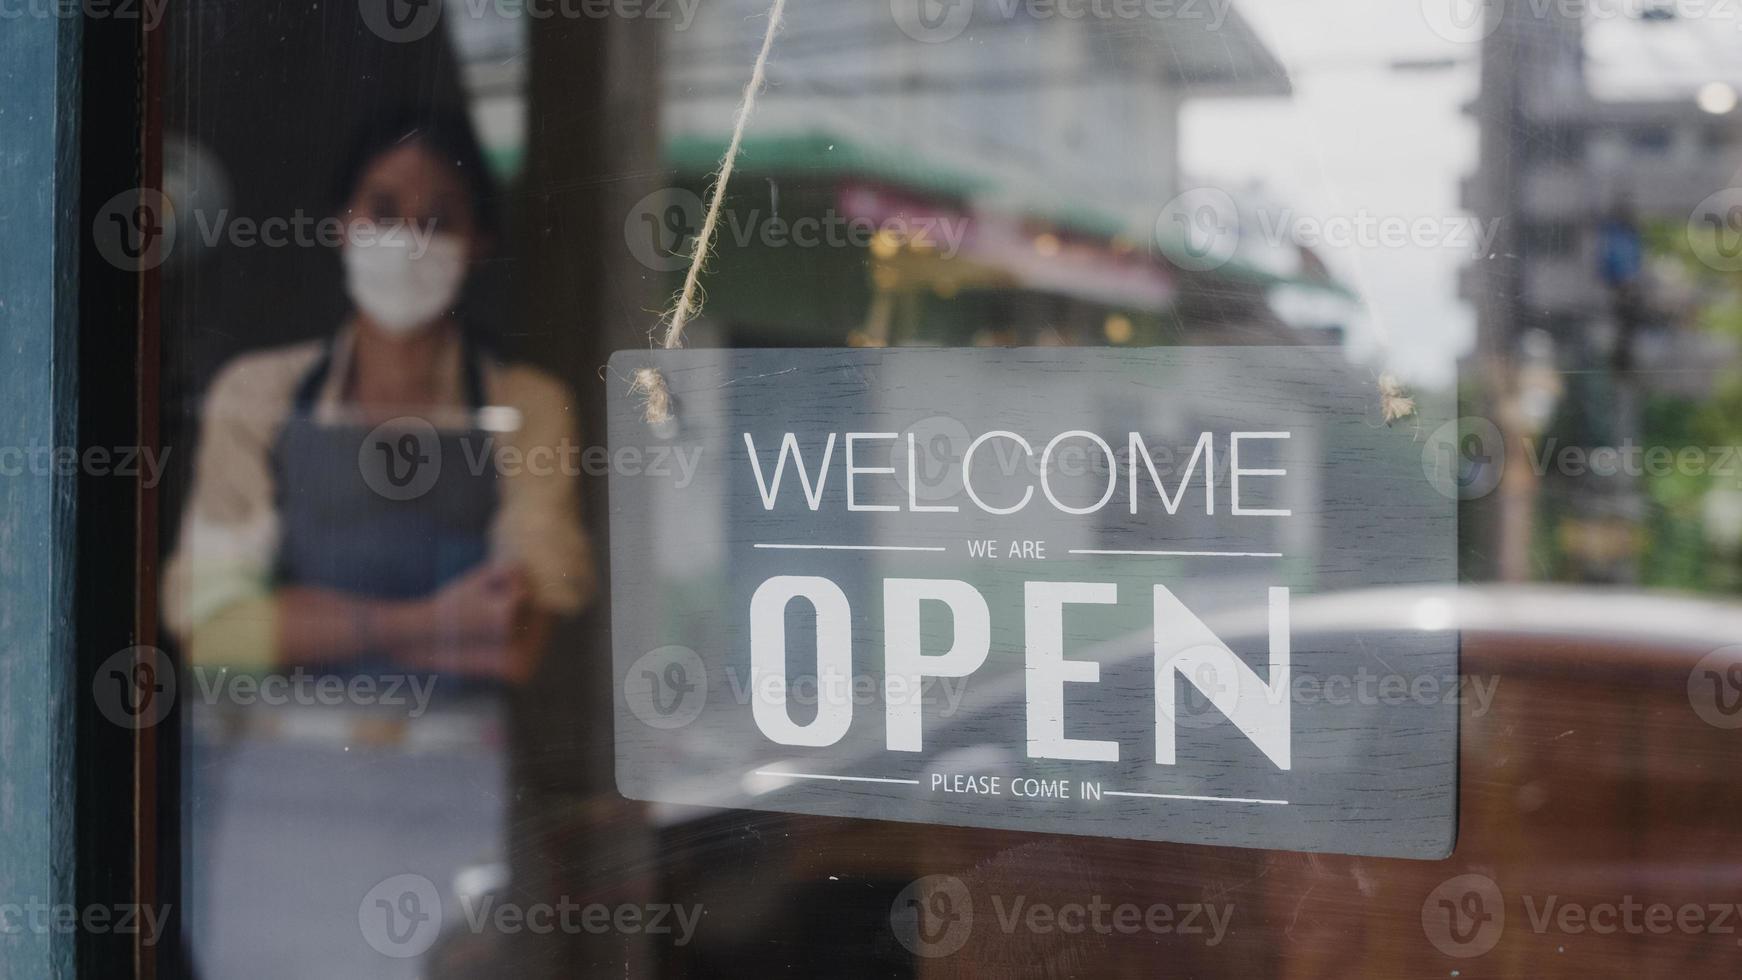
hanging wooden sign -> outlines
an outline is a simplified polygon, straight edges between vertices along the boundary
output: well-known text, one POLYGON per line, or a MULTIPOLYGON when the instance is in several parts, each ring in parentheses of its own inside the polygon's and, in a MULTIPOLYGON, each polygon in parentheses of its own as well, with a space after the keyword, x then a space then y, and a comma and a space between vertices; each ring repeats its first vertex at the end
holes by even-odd
POLYGON ((1466 693, 1448 616, 1418 616, 1361 594, 1376 588, 1454 585, 1456 499, 1435 489, 1435 463, 1418 436, 1450 418, 1449 406, 1419 397, 1412 417, 1388 426, 1375 380, 1338 350, 1305 348, 629 351, 611 359, 618 378, 655 368, 669 398, 656 425, 634 393, 614 397, 609 420, 612 459, 670 454, 688 467, 614 467, 610 480, 617 782, 625 796, 651 801, 1128 838, 1423 858, 1447 855, 1455 837, 1458 706, 1466 693))

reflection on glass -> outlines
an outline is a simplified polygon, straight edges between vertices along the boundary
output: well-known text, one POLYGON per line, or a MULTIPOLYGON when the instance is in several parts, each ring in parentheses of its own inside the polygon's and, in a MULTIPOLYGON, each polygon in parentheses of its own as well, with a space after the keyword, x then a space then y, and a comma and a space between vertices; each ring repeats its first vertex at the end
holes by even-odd
MULTIPOLYGON (((462 868, 501 864, 507 788, 499 698, 534 675, 554 617, 577 612, 593 586, 574 482, 555 470, 506 463, 575 445, 569 395, 539 370, 504 364, 487 353, 460 310, 468 273, 495 248, 494 197, 482 156, 464 119, 408 114, 382 117, 360 136, 337 183, 343 282, 353 313, 324 338, 242 355, 218 374, 204 403, 200 449, 178 548, 168 564, 166 610, 192 665, 190 793, 197 815, 187 888, 196 901, 197 958, 222 975, 253 961, 258 943, 292 950, 319 938, 333 975, 353 973, 356 956, 376 957, 353 942, 356 912, 334 907, 332 894, 367 893, 375 883, 404 871, 446 893, 462 868)), ((401 924, 364 937, 390 954, 422 941, 418 922, 441 926, 439 899, 424 910, 415 890, 390 897, 401 924)))
MULTIPOLYGON (((1351 587, 1311 597, 1296 619, 1365 651, 1383 678, 1387 632, 1460 630, 1462 673, 1431 696, 1459 699, 1460 844, 1448 861, 1402 862, 758 812, 735 805, 792 792, 792 778, 717 768, 715 807, 628 804, 616 790, 614 715, 634 679, 610 673, 610 593, 592 582, 609 475, 651 462, 604 443, 604 405, 628 386, 602 368, 612 350, 642 348, 686 267, 768 11, 759 0, 519 4, 369 2, 175 11, 167 146, 180 242, 164 266, 166 375, 194 420, 174 419, 165 608, 185 666, 184 935, 201 976, 734 975, 1151 975, 1159 965, 1201 976, 1540 975, 1546 970, 1705 975, 1735 949, 1709 925, 1578 933, 1530 924, 1546 895, 1600 918, 1625 901, 1708 908, 1734 894, 1735 735, 1742 726, 1742 453, 1742 53, 1727 5, 1679 3, 908 0, 789 6, 707 265, 690 347, 1329 347, 1364 387, 1458 410, 1444 425, 1405 414, 1390 429, 1458 507, 1458 589, 1351 587), (1133 928, 1043 929, 1021 909, 1133 908, 1133 928), (564 906, 605 911, 537 935, 491 916, 564 906), (1214 910, 1223 931, 1161 929, 1158 908, 1214 910), (236 230, 301 216, 310 234, 282 248, 236 230)), ((721 574, 745 515, 699 507, 611 550, 691 587, 645 599, 695 629, 734 595, 721 574)), ((945 768, 986 774, 1022 765, 1011 738, 953 748, 945 768)), ((1194 431, 1184 415, 1109 403, 1106 416, 1147 432, 1194 431)), ((684 411, 725 417, 735 390, 694 392, 684 411)), ((741 744, 697 745, 686 766, 737 759, 741 744)), ((922 464, 964 434, 933 420, 922 464)), ((1104 550, 1145 526, 1079 528, 1104 550)), ((1209 726, 1222 718, 1202 699, 1183 709, 1209 726)))

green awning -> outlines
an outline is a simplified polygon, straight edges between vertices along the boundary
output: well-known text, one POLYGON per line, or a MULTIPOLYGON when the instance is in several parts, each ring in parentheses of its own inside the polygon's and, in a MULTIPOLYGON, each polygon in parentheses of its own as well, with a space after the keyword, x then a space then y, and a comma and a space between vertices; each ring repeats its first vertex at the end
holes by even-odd
MULTIPOLYGON (((738 164, 743 170, 760 174, 800 177, 866 177, 879 179, 912 190, 961 199, 992 186, 988 178, 939 166, 902 151, 868 146, 824 133, 801 133, 746 138, 738 164)), ((716 171, 729 140, 725 135, 677 137, 664 147, 665 162, 684 174, 703 175, 716 171)))
MULTIPOLYGON (((741 171, 760 175, 819 178, 870 178, 908 190, 962 200, 1001 189, 994 178, 945 167, 903 151, 880 149, 824 132, 746 137, 738 165, 741 171)), ((1011 207, 1062 230, 1108 239, 1122 236, 1143 242, 1184 270, 1190 268, 1192 257, 1186 257, 1183 242, 1157 240, 1153 232, 1134 234, 1129 221, 1090 205, 1072 201, 1042 200, 1018 192, 1004 197, 1011 207)), ((664 163, 686 176, 703 177, 716 171, 729 139, 723 134, 716 136, 689 135, 670 140, 664 149, 664 163)), ((1236 257, 1204 274, 1266 288, 1285 285, 1319 290, 1354 299, 1354 293, 1339 282, 1319 278, 1279 275, 1236 257)))

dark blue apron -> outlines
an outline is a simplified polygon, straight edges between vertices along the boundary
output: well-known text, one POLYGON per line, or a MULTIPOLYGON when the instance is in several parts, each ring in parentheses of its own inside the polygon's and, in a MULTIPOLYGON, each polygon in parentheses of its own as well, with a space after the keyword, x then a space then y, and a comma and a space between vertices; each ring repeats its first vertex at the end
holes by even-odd
MULTIPOLYGON (((321 426, 314 421, 314 407, 331 367, 331 349, 300 383, 272 455, 281 533, 276 578, 277 584, 321 587, 372 598, 400 600, 423 597, 482 562, 488 555, 488 530, 498 507, 497 471, 491 464, 474 473, 471 463, 488 443, 485 432, 438 433, 439 476, 427 491, 409 500, 388 499, 369 486, 359 463, 359 451, 379 448, 362 446, 368 431, 356 426, 321 426)), ((464 383, 469 413, 474 416, 484 403, 480 367, 469 346, 463 351, 464 383)))
MULTIPOLYGON (((187 928, 202 976, 409 978, 420 974, 419 957, 392 959, 369 947, 358 927, 358 901, 375 883, 404 872, 424 875, 452 902, 451 883, 460 869, 499 861, 504 851, 506 774, 498 685, 435 677, 426 714, 386 713, 403 734, 395 744, 350 734, 347 725, 370 719, 368 710, 254 706, 230 710, 243 724, 228 738, 197 722, 188 759, 190 830, 187 928)), ((331 348, 301 381, 271 457, 281 529, 274 584, 325 588, 376 599, 407 600, 425 596, 487 560, 489 531, 499 504, 496 468, 481 455, 490 443, 485 432, 438 432, 440 472, 427 492, 408 500, 391 500, 369 487, 358 460, 368 428, 316 424, 315 405, 332 366, 331 348)), ((318 673, 381 678, 403 672, 377 650, 340 668, 322 667, 318 673)), ((484 402, 480 366, 469 346, 463 353, 465 398, 473 418, 484 402)))

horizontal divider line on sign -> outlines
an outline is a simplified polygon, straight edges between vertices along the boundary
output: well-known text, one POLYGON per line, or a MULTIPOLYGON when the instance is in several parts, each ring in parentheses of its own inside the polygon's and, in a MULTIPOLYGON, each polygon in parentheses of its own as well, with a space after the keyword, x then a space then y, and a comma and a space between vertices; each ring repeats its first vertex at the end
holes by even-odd
POLYGON ((1105 790, 1104 795, 1113 796, 1173 800, 1276 805, 1288 805, 1289 801, 1270 799, 1232 798, 1171 794, 1161 794, 1123 791, 1105 790))
POLYGON ((861 545, 805 544, 757 543, 752 546, 758 549, 790 550, 877 551, 908 552, 945 552, 947 548, 940 546, 907 546, 861 545))
POLYGON ((1071 549, 1068 554, 1076 555, 1119 556, 1188 557, 1231 557, 1282 558, 1283 554, 1275 552, 1192 551, 1142 550, 1115 550, 1071 549))
POLYGON ((911 779, 800 773, 769 770, 757 770, 752 773, 757 776, 782 777, 796 779, 811 779, 833 781, 862 782, 915 785, 919 785, 919 780, 911 779))

